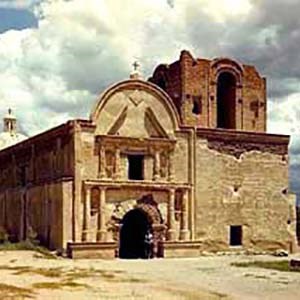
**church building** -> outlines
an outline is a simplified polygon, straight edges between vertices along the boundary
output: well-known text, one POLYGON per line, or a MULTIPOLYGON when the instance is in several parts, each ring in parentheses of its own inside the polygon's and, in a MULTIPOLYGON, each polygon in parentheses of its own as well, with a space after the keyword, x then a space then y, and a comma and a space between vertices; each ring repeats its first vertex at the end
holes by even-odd
POLYGON ((0 228, 7 233, 11 241, 24 240, 34 233, 43 245, 49 248, 64 251, 72 258, 130 258, 199 256, 202 252, 246 251, 250 253, 283 249, 292 252, 297 251, 295 197, 288 192, 288 136, 266 133, 267 106, 266 91, 266 79, 260 75, 254 66, 242 64, 229 58, 208 59, 196 59, 187 51, 182 51, 179 60, 169 65, 164 64, 157 67, 148 81, 142 79, 136 70, 129 79, 107 88, 96 100, 88 120, 76 119, 8 147, 0 151, 0 228))

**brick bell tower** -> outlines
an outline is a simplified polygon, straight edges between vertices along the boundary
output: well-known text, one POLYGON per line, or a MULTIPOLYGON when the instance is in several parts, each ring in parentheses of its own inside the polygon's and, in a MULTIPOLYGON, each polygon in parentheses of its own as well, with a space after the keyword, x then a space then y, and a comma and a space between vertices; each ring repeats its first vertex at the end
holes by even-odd
POLYGON ((182 125, 201 127, 260 132, 266 132, 266 79, 260 75, 254 66, 241 64, 229 58, 217 58, 213 60, 194 58, 189 52, 184 50, 181 53, 179 60, 169 65, 162 64, 157 67, 149 81, 154 83, 167 92, 174 102, 181 118, 182 125))

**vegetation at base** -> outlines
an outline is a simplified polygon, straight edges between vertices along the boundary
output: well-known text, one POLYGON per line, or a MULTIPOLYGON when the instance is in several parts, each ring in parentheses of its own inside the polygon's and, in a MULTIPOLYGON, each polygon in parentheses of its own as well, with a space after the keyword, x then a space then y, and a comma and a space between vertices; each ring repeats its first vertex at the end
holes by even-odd
POLYGON ((63 288, 90 288, 90 286, 86 284, 79 283, 72 281, 61 281, 59 282, 40 282, 32 284, 32 288, 39 289, 57 289, 59 290, 63 288))
POLYGON ((10 300, 17 299, 33 299, 34 297, 34 293, 31 289, 18 287, 17 286, 0 283, 0 299, 5 299, 7 300, 12 299, 10 300))
POLYGON ((40 242, 37 237, 37 233, 30 227, 27 232, 28 236, 26 240, 18 242, 14 242, 13 239, 6 231, 3 227, 0 227, 0 251, 7 251, 24 250, 28 250, 37 252, 42 255, 42 257, 50 259, 55 259, 56 257, 55 255, 51 253, 48 249, 40 245, 40 242))
POLYGON ((28 266, 16 266, 0 265, 0 270, 15 271, 11 274, 16 275, 38 275, 46 277, 54 278, 61 277, 62 275, 62 268, 50 268, 52 269, 44 268, 35 268, 28 266))
POLYGON ((37 243, 34 243, 29 240, 25 240, 25 241, 18 242, 16 243, 12 243, 7 241, 1 244, 0 245, 0 251, 6 251, 25 250, 29 250, 37 252, 41 254, 42 254, 43 257, 50 259, 56 259, 57 257, 46 248, 36 244, 37 243))
POLYGON ((268 269, 285 272, 300 272, 300 269, 295 269, 290 267, 289 262, 288 260, 283 260, 279 261, 261 261, 245 262, 233 263, 230 265, 234 266, 239 267, 254 267, 268 269))

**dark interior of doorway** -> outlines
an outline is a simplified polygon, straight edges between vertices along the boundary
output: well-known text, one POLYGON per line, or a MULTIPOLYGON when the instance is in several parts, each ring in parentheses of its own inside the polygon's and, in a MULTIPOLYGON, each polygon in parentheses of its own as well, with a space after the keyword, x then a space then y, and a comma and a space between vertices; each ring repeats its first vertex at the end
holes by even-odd
POLYGON ((150 258, 149 251, 145 242, 145 238, 147 233, 151 230, 151 225, 148 220, 146 213, 139 209, 133 209, 126 214, 123 219, 121 223, 122 225, 120 233, 120 240, 119 257, 125 259, 136 259, 140 258, 144 259, 146 258, 150 258))
POLYGON ((238 225, 232 225, 234 226, 230 226, 230 246, 241 246, 242 244, 242 226, 238 225))

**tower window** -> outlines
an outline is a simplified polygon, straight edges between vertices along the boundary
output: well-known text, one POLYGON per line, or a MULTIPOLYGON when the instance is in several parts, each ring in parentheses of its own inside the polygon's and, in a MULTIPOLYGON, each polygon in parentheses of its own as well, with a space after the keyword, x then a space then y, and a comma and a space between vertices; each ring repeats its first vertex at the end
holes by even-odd
POLYGON ((197 115, 201 114, 202 110, 202 108, 201 101, 199 96, 193 96, 193 106, 192 113, 196 115, 197 115))
POLYGON ((236 129, 236 115, 235 117, 236 109, 236 80, 233 74, 228 72, 224 72, 219 75, 217 85, 217 127, 219 128, 236 129))
POLYGON ((231 226, 230 227, 230 246, 241 246, 242 244, 242 226, 238 225, 233 225, 231 226))
POLYGON ((144 156, 142 155, 128 155, 128 178, 131 180, 143 180, 144 178, 144 156))

